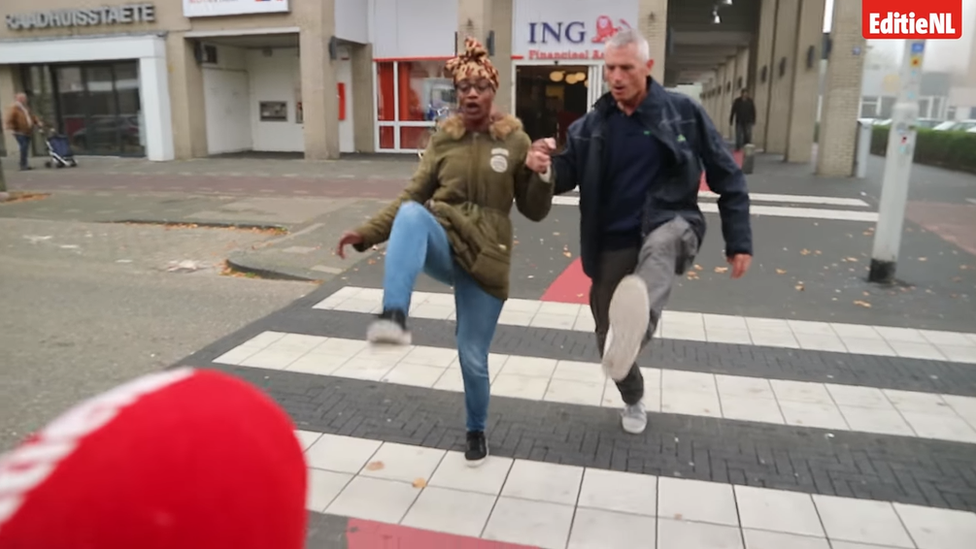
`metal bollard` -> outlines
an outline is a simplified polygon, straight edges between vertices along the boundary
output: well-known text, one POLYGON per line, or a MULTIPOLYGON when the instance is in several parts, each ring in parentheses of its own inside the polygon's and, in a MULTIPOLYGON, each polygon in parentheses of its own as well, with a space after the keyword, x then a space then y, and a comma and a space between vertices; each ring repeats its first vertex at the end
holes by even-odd
POLYGON ((869 160, 873 129, 872 123, 858 121, 858 137, 856 145, 855 170, 855 177, 862 179, 866 177, 867 171, 867 165, 869 160))
POLYGON ((753 174, 754 164, 755 146, 752 144, 746 144, 743 149, 743 159, 742 170, 744 174, 753 174))

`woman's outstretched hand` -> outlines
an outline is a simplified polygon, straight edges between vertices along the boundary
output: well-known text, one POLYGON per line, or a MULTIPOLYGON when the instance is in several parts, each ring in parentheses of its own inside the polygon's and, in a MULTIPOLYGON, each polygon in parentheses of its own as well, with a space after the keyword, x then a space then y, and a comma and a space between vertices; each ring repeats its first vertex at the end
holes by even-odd
POLYGON ((345 231, 340 237, 336 251, 340 258, 345 259, 345 252, 344 250, 347 245, 354 245, 361 244, 364 240, 362 235, 354 231, 345 231))

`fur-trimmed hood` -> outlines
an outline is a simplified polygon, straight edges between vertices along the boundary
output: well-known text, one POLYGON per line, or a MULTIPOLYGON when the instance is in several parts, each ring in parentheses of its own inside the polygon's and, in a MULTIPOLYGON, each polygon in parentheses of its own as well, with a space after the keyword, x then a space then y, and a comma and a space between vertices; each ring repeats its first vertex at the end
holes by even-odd
MULTIPOLYGON (((489 132, 493 139, 498 140, 503 140, 516 131, 522 130, 523 125, 519 119, 509 114, 505 114, 498 117, 493 116, 494 121, 489 127, 489 132)), ((466 129, 461 115, 454 115, 442 122, 439 129, 444 132, 449 136, 456 140, 460 139, 466 134, 466 129)))

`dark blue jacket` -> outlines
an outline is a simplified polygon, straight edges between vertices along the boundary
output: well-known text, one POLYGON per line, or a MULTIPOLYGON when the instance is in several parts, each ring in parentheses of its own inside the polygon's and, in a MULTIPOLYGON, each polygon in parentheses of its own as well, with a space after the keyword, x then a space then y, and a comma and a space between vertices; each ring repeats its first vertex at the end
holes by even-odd
MULTIPOLYGON (((688 96, 668 91, 649 78, 649 92, 641 108, 641 121, 661 143, 664 154, 663 165, 656 180, 652 182, 645 201, 641 227, 643 237, 678 215, 683 216, 693 227, 701 244, 706 230, 704 217, 697 203, 700 182, 703 168, 710 188, 719 195, 718 203, 722 224, 726 255, 752 254, 752 235, 750 221, 750 201, 744 175, 731 154, 724 140, 700 105, 688 96)), ((605 150, 607 118, 615 101, 609 93, 601 98, 590 112, 569 126, 565 150, 553 158, 556 194, 566 193, 579 187, 581 219, 580 223, 582 267, 591 279, 597 274, 601 242, 601 193, 606 172, 605 150)))

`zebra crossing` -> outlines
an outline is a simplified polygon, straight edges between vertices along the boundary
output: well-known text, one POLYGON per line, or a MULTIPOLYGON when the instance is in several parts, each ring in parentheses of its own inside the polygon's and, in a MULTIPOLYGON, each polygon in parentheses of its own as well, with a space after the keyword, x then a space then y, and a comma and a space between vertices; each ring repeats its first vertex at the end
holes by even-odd
POLYGON ((400 347, 370 346, 364 330, 380 306, 381 290, 336 282, 186 359, 186 364, 226 369, 264 388, 292 414, 309 469, 308 510, 534 547, 575 548, 650 547, 660 549, 893 549, 969 549, 976 534, 976 334, 669 311, 650 349, 641 355, 650 423, 643 436, 626 435, 619 427, 619 395, 599 367, 586 307, 513 298, 506 304, 489 359, 492 396, 488 435, 492 455, 483 467, 470 470, 463 465, 463 387, 453 339, 453 300, 449 294, 415 292, 411 313, 414 345, 400 347))

